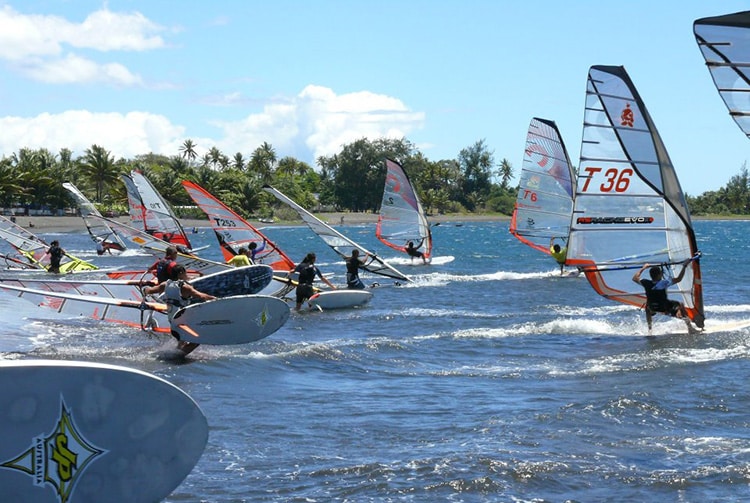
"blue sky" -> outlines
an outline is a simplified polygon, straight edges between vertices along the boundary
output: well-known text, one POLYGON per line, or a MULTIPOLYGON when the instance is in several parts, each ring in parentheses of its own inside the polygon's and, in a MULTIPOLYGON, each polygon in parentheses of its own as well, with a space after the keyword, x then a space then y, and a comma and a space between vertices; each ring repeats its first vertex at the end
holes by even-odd
POLYGON ((574 163, 578 165, 586 78, 590 65, 624 65, 645 102, 665 142, 684 189, 690 196, 724 186, 750 156, 750 142, 730 117, 711 80, 691 31, 694 19, 750 9, 750 1, 607 1, 391 0, 365 1, 351 0, 217 0, 207 1, 111 0, 105 3, 83 0, 0 0, 0 157, 23 148, 73 149, 75 157, 96 142, 120 158, 153 152, 174 156, 185 139, 192 139, 202 153, 215 145, 231 158, 238 151, 247 158, 264 140, 273 145, 279 157, 291 155, 314 166, 317 156, 334 154, 345 144, 363 137, 407 137, 431 160, 455 158, 461 150, 483 139, 498 161, 507 158, 519 174, 528 123, 533 116, 556 120, 574 163))

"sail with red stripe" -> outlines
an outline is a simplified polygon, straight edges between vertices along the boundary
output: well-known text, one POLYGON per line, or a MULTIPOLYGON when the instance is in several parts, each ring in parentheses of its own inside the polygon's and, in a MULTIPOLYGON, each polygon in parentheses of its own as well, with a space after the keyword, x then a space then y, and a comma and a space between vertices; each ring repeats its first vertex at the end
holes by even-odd
POLYGON ((386 166, 387 170, 384 190, 376 230, 376 236, 381 242, 394 249, 402 252, 406 252, 407 243, 411 241, 416 249, 424 254, 425 259, 429 260, 432 250, 432 238, 429 224, 426 218, 424 210, 412 184, 402 166, 393 160, 386 159, 386 166))
POLYGON ((691 320, 699 327, 703 327, 704 311, 699 254, 687 204, 674 168, 654 123, 634 85, 623 67, 607 66, 592 66, 588 76, 580 162, 573 214, 570 231, 566 264, 581 268, 592 286, 599 294, 611 300, 640 307, 646 303, 644 288, 632 280, 635 271, 644 264, 661 265, 665 278, 678 276, 682 263, 690 261, 682 280, 668 289, 669 298, 683 302, 691 320))
POLYGON ((188 238, 178 219, 168 204, 144 175, 137 170, 133 170, 129 175, 120 175, 127 189, 131 220, 134 227, 140 228, 164 241, 190 249, 192 248, 188 238))
POLYGON ((509 230, 520 242, 549 255, 551 240, 558 239, 567 241, 575 193, 574 189, 576 176, 561 136, 555 122, 539 118, 533 118, 530 123, 527 136, 519 188, 509 230))
POLYGON ((255 263, 270 265, 275 271, 289 271, 294 269, 295 264, 280 248, 257 229, 225 205, 215 197, 197 184, 189 181, 183 181, 182 185, 193 200, 207 216, 220 244, 224 257, 227 261, 237 254, 240 247, 248 248, 251 243, 255 243, 258 251, 254 258, 255 263))

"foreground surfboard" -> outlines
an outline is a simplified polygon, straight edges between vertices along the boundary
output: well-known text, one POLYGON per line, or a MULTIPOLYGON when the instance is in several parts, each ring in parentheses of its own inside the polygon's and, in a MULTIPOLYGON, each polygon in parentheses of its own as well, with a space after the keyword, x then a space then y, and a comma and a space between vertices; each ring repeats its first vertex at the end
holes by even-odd
POLYGON ((171 324, 172 330, 178 333, 181 341, 203 344, 222 345, 243 344, 256 341, 271 335, 284 325, 290 316, 289 306, 282 300, 272 296, 254 295, 228 297, 187 306, 175 314, 171 324))
POLYGON ((308 301, 311 306, 319 308, 323 310, 351 308, 364 305, 368 303, 374 295, 370 292, 365 290, 358 290, 336 289, 338 290, 322 291, 312 296, 308 301))
POLYGON ((168 496, 192 470, 202 454, 208 438, 208 426, 206 418, 196 403, 180 389, 159 377, 140 371, 112 365, 81 362, 39 360, 0 362, 0 431, 0 493, 3 501, 16 503, 129 501, 136 502, 157 502, 168 496))

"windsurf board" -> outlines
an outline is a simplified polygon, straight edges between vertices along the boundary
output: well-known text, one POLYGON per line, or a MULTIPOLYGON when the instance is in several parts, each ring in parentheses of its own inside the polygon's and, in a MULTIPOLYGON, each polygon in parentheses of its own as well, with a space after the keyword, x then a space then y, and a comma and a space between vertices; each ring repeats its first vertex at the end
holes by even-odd
POLYGON ((365 305, 372 299, 373 295, 371 292, 364 290, 339 289, 333 290, 322 291, 312 296, 308 301, 311 306, 324 310, 350 308, 365 305))
POLYGON ((141 371, 112 365, 86 362, 35 360, 0 362, 0 426, 0 491, 3 501, 34 502, 160 501, 172 493, 192 470, 204 451, 208 437, 208 426, 206 418, 194 400, 177 387, 158 377, 141 371))
MULTIPOLYGON (((725 333, 737 331, 750 328, 750 320, 741 320, 716 324, 707 323, 704 329, 693 335, 725 333)), ((686 327, 684 330, 665 333, 653 334, 647 337, 688 335, 686 327)))
POLYGON ((271 283, 274 271, 271 266, 258 264, 242 267, 235 267, 192 279, 189 283, 200 291, 218 297, 225 297, 241 295, 249 295, 258 293, 271 283))
POLYGON ((290 309, 285 302, 275 297, 255 295, 226 297, 188 306, 175 313, 171 325, 181 341, 203 344, 223 345, 244 344, 262 339, 277 331, 289 319, 290 309))

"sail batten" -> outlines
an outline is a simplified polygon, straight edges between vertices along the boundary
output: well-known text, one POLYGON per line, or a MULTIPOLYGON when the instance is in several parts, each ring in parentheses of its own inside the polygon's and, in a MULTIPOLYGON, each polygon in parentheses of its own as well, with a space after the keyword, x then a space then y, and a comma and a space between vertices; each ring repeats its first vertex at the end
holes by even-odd
POLYGON ((593 66, 589 72, 579 171, 566 263, 582 268, 591 286, 603 297, 630 305, 642 306, 645 302, 645 293, 642 286, 632 281, 633 269, 648 263, 666 268, 666 276, 679 274, 680 264, 690 261, 683 279, 669 290, 670 297, 685 304, 689 317, 699 326, 703 326, 703 307, 700 265, 696 258, 698 251, 686 200, 665 147, 643 102, 623 67, 593 66))

